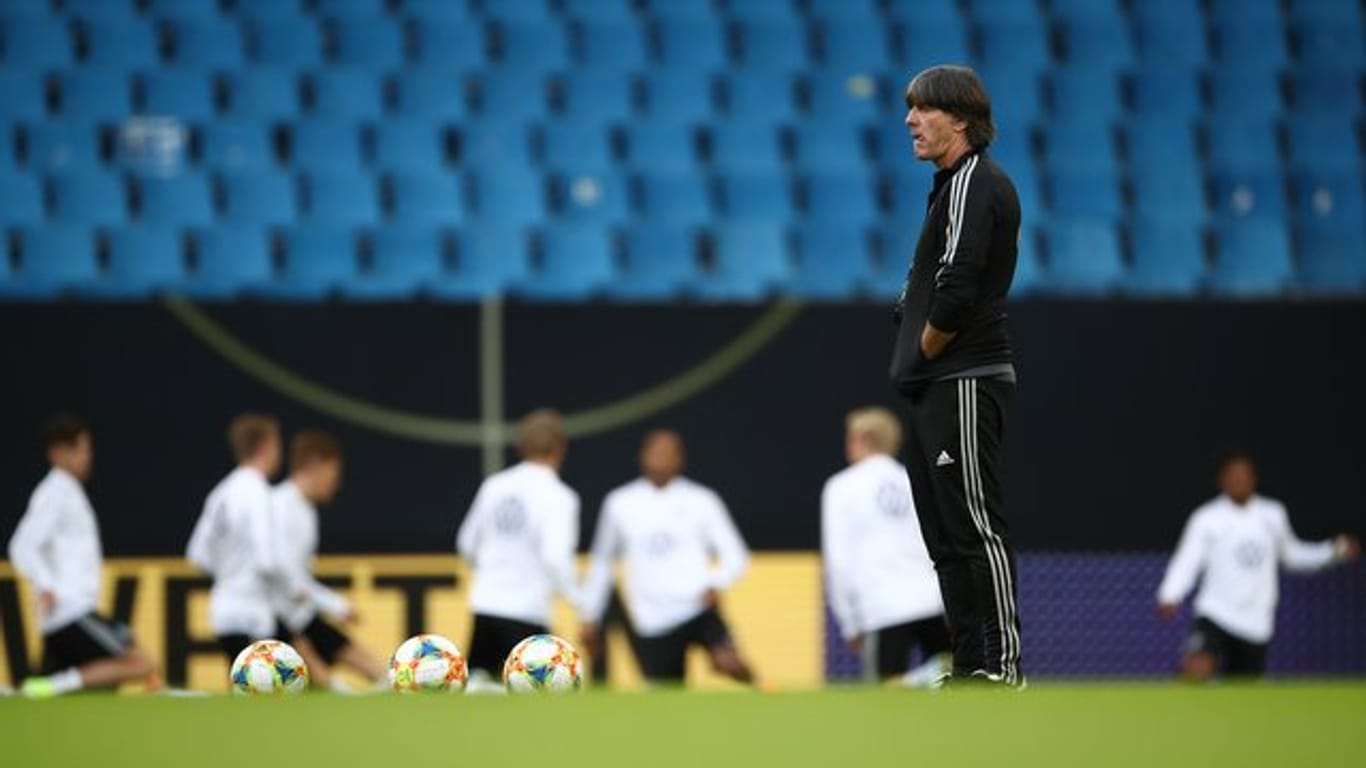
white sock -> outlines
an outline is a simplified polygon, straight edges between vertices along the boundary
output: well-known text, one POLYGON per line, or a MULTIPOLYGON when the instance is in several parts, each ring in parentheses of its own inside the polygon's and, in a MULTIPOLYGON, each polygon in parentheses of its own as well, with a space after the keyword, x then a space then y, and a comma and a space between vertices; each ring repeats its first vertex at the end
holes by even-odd
POLYGON ((77 668, 70 668, 57 673, 50 677, 54 691, 58 694, 65 694, 80 690, 85 686, 77 668))
POLYGON ((354 694, 357 692, 354 688, 339 677, 333 677, 329 687, 332 692, 342 694, 354 694))
POLYGON ((901 681, 904 686, 914 688, 937 688, 943 676, 951 669, 952 657, 948 654, 939 654, 932 657, 916 668, 911 670, 904 675, 901 681))

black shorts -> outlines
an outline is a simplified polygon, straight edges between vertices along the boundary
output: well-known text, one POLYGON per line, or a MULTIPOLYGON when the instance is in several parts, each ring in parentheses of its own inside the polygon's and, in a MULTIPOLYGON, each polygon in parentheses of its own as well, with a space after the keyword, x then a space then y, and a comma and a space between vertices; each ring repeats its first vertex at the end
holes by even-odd
POLYGON ((1267 644, 1251 642, 1235 636, 1207 618, 1197 616, 1187 641, 1186 650, 1187 654, 1202 652, 1209 653, 1214 657, 1217 674, 1227 677, 1262 677, 1266 671, 1267 644))
POLYGON ((252 637, 246 634, 238 633, 217 636, 217 642, 220 649, 225 655, 230 666, 235 660, 238 654, 253 642, 264 639, 278 639, 287 642, 292 634, 283 624, 277 622, 273 635, 268 638, 260 638, 252 637))
POLYGON ((687 650, 695 645, 710 649, 733 646, 733 642, 728 628, 718 611, 712 607, 665 634, 651 637, 638 637, 636 648, 642 674, 648 681, 660 683, 679 683, 684 680, 687 650))
POLYGON ((885 679, 901 675, 909 670, 911 650, 918 645, 924 661, 935 655, 952 651, 946 622, 942 615, 929 618, 900 624, 871 632, 865 639, 865 646, 870 657, 869 662, 876 671, 878 678, 885 679))
POLYGON ((306 638, 326 664, 333 665, 343 649, 351 644, 349 637, 335 627, 318 616, 314 616, 307 626, 301 631, 295 634, 306 638))
POLYGON ((469 670, 482 670, 494 678, 501 679, 504 662, 514 647, 524 639, 532 635, 549 633, 548 627, 506 618, 477 614, 474 618, 472 635, 467 656, 469 670))
POLYGON ((42 674, 48 675, 67 669, 83 666, 97 660, 121 657, 133 646, 133 637, 126 625, 103 617, 92 612, 44 636, 43 645, 42 674))

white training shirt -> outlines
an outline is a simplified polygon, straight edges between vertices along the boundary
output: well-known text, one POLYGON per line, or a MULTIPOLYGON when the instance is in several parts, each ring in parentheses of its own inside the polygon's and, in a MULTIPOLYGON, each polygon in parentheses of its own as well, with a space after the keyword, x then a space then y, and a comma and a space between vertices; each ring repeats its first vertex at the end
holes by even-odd
POLYGON ((31 583, 35 592, 51 592, 54 596, 54 611, 40 618, 41 631, 48 635, 95 610, 101 584, 102 552, 97 522, 91 505, 79 480, 65 470, 53 467, 34 489, 27 508, 9 543, 8 554, 16 570, 31 583))
POLYGON ((276 622, 271 594, 277 589, 289 589, 292 595, 300 590, 278 585, 285 579, 276 550, 276 538, 271 518, 270 487, 264 474, 252 467, 237 467, 210 492, 187 547, 187 559, 213 576, 209 613, 211 627, 217 635, 244 634, 258 639, 275 635, 276 622))
POLYGON ((822 547, 829 604, 845 638, 939 615, 944 612, 937 575, 922 537, 905 467, 888 455, 873 454, 837 473, 827 481, 822 494, 822 547))
POLYGON ((1242 507, 1223 494, 1197 509, 1189 520, 1159 590, 1157 599, 1164 604, 1179 604, 1201 578, 1201 584, 1194 605, 1196 615, 1211 620, 1226 631, 1252 643, 1267 643, 1272 636, 1278 593, 1278 564, 1295 571, 1314 571, 1330 564, 1335 560, 1333 542, 1307 543, 1296 538, 1283 505, 1275 500, 1255 495, 1242 507))
POLYGON ((681 476, 661 488, 642 478, 615 489, 605 498, 592 549, 592 562, 585 586, 586 618, 600 620, 611 594, 614 560, 619 556, 625 559, 627 587, 624 596, 637 634, 647 637, 663 635, 704 612, 703 595, 709 590, 724 590, 740 578, 748 564, 748 550, 719 496, 708 488, 681 476))
POLYGON ((578 537, 579 497, 550 467, 533 462, 523 462, 485 478, 456 536, 457 551, 471 563, 473 575, 470 603, 473 613, 543 625, 550 622, 553 596, 557 591, 578 609, 580 602, 576 585, 573 559, 578 537))
POLYGON ((288 480, 275 486, 271 492, 271 512, 276 529, 275 540, 281 568, 289 573, 289 577, 276 585, 294 584, 303 586, 308 599, 301 601, 287 590, 277 589, 274 593, 274 610, 288 628, 296 632, 301 631, 320 613, 335 617, 343 617, 351 612, 350 603, 341 595, 315 579, 312 574, 312 564, 318 548, 318 515, 316 507, 308 500, 295 482, 288 480))

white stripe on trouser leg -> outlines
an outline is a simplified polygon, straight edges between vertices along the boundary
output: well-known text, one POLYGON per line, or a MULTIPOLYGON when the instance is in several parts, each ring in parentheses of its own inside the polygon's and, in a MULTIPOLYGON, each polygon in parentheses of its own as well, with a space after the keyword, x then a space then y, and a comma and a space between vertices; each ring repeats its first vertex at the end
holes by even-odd
POLYGON ((93 640, 107 652, 115 656, 122 655, 125 649, 123 644, 115 633, 108 627, 88 616, 85 616, 78 620, 78 626, 93 640))
POLYGON ((975 526, 982 540, 992 577, 1001 647, 1001 673, 1005 683, 1015 684, 1019 639, 1014 627, 1015 609, 1008 557, 1002 539, 992 531, 986 510, 977 441, 976 380, 963 379, 958 382, 960 434, 960 452, 963 458, 964 497, 975 526))

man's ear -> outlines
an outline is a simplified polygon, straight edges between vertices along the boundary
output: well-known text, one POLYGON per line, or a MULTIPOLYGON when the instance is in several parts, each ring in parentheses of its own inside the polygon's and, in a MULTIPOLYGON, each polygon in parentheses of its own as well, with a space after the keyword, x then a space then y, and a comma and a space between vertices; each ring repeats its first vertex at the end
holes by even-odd
POLYGON ((969 125, 967 121, 955 116, 951 125, 952 130, 956 133, 965 134, 968 129, 969 125))

